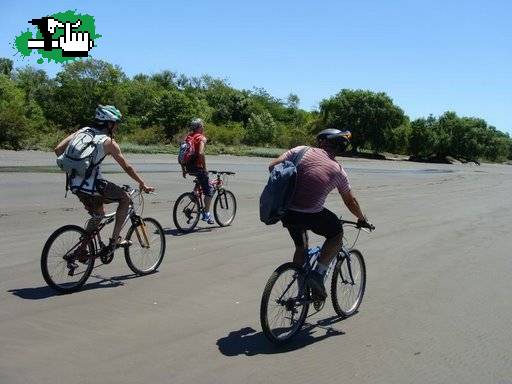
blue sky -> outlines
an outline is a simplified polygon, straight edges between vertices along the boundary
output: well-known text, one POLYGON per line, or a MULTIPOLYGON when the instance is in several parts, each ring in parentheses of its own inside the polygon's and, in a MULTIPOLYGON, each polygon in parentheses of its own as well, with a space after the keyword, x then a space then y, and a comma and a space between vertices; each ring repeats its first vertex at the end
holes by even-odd
POLYGON ((72 8, 96 17, 97 32, 103 35, 90 55, 120 65, 128 76, 140 73, 154 73, 165 69, 196 76, 206 74, 227 79, 236 88, 263 87, 276 97, 285 98, 291 92, 299 95, 302 109, 314 109, 322 99, 333 95, 343 88, 366 89, 385 92, 412 118, 441 114, 447 110, 455 110, 459 115, 480 117, 499 129, 512 134, 512 116, 509 112, 512 100, 512 1, 404 1, 314 1, 296 0, 246 2, 234 1, 67 1, 0 1, 0 57, 14 58, 16 66, 32 65, 44 69, 52 76, 60 70, 57 64, 37 64, 35 55, 22 61, 10 46, 15 36, 30 26, 27 20, 72 8))

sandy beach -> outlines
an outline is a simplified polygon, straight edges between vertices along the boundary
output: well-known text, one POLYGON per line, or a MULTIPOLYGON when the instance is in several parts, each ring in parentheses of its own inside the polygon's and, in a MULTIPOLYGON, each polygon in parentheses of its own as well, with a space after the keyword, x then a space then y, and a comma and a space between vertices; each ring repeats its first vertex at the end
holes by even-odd
MULTIPOLYGON (((309 317, 304 331, 285 348, 276 348, 264 338, 259 321, 259 306, 264 285, 274 269, 291 258, 293 245, 282 225, 265 226, 258 219, 258 199, 267 177, 268 159, 227 156, 210 157, 209 168, 237 171, 228 186, 238 199, 238 214, 232 226, 223 228, 203 224, 192 234, 180 236, 172 224, 171 211, 176 197, 192 188, 192 181, 181 178, 175 155, 126 155, 149 183, 157 187, 157 195, 147 197, 144 215, 158 219, 166 231, 167 252, 157 274, 134 278, 120 252, 109 266, 98 266, 82 291, 69 295, 58 295, 46 286, 40 271, 41 250, 50 233, 64 224, 83 224, 87 217, 77 198, 70 194, 64 199, 64 175, 44 171, 55 164, 53 153, 0 151, 0 384, 55 383, 305 383, 512 383, 512 263, 510 231, 512 220, 512 165, 488 164, 479 166, 427 164, 342 158, 356 196, 377 230, 371 234, 361 233, 357 246, 365 256, 367 267, 367 290, 358 314, 344 321, 337 319, 329 300, 322 311, 309 317)), ((351 217, 338 194, 330 194, 327 207, 347 218, 351 217)), ((118 183, 131 183, 112 162, 106 162, 107 178, 118 183)), ((311 235, 311 245, 319 244, 320 239, 311 235)), ((354 240, 354 232, 347 232, 347 241, 354 240)))

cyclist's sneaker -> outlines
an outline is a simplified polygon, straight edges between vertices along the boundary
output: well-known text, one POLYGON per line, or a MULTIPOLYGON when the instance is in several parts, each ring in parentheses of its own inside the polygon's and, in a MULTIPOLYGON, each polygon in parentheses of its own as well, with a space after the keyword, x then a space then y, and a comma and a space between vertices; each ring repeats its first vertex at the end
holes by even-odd
POLYGON ((308 284, 311 288, 313 297, 320 300, 325 300, 327 296, 323 280, 323 275, 316 271, 311 271, 308 276, 307 282, 308 284))
POLYGON ((202 221, 204 221, 208 223, 209 224, 213 224, 215 223, 212 217, 210 212, 203 212, 202 215, 202 221))

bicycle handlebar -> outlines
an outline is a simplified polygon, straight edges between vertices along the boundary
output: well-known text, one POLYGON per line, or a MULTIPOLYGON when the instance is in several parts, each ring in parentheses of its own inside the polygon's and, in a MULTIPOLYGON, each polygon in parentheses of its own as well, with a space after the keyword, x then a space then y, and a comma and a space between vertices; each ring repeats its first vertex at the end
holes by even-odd
POLYGON ((343 226, 345 224, 352 225, 359 229, 367 229, 370 231, 371 231, 375 230, 375 226, 372 224, 365 222, 357 222, 344 220, 340 219, 340 220, 343 226))
POLYGON ((124 184, 123 183, 122 188, 125 192, 129 193, 130 197, 136 191, 143 192, 147 194, 151 194, 155 195, 157 194, 153 191, 148 192, 144 192, 143 190, 133 188, 129 185, 128 184, 124 184))
POLYGON ((213 170, 209 170, 208 172, 213 174, 217 174, 221 175, 224 174, 228 175, 232 175, 236 174, 235 172, 227 171, 221 171, 213 170))

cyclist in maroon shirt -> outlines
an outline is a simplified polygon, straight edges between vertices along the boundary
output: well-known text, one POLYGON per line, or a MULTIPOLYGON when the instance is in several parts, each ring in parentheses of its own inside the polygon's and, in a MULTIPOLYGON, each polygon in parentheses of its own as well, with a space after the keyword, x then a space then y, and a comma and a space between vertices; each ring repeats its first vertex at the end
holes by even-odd
MULTIPOLYGON (((341 165, 335 160, 335 156, 345 151, 351 136, 350 132, 331 128, 321 131, 317 136, 317 147, 308 148, 297 167, 297 177, 295 193, 290 206, 286 214, 282 219, 283 226, 287 228, 296 246, 293 262, 302 267, 304 263, 304 255, 308 245, 307 229, 326 238, 322 248, 320 257, 316 268, 310 275, 310 282, 314 295, 321 299, 325 299, 327 295, 324 287, 323 278, 332 259, 340 247, 343 239, 343 231, 341 222, 335 214, 323 206, 328 194, 336 187, 349 211, 356 216, 361 224, 369 224, 351 190, 347 175, 341 165)), ((281 162, 292 159, 295 154, 305 147, 300 145, 284 153, 269 164, 269 170, 281 162)))

